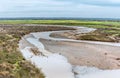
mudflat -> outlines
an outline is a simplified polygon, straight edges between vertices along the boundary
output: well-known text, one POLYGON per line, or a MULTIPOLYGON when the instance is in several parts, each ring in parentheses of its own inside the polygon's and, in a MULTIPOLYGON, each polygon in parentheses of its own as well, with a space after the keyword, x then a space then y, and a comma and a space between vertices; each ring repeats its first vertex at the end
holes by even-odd
POLYGON ((118 45, 118 47, 116 46, 107 45, 99 44, 86 43, 82 42, 76 42, 60 41, 56 41, 50 40, 40 39, 40 40, 44 45, 46 49, 47 50, 54 53, 59 53, 64 56, 67 57, 69 62, 74 65, 87 66, 92 66, 97 67, 103 69, 116 69, 120 68, 120 49, 118 45))

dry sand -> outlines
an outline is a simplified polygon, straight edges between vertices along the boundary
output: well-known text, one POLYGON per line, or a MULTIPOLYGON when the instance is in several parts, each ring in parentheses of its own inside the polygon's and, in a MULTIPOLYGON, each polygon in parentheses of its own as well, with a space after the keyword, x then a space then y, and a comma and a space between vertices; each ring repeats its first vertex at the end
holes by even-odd
POLYGON ((46 49, 47 50, 54 53, 60 53, 60 54, 65 56, 66 57, 67 57, 69 62, 74 65, 87 66, 92 66, 97 67, 103 69, 116 69, 120 68, 120 47, 106 45, 98 44, 85 43, 71 42, 55 41, 48 40, 42 39, 40 39, 40 40, 44 45, 46 49))

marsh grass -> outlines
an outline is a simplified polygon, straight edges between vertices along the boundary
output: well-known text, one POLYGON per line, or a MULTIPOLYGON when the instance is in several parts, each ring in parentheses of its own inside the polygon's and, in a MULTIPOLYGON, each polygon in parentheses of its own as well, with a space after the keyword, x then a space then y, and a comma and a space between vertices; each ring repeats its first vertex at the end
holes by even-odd
POLYGON ((18 38, 9 34, 10 35, 6 34, 2 35, 4 34, 0 35, 0 78, 44 78, 43 74, 40 73, 40 71, 28 62, 24 60, 24 59, 18 50, 18 45, 17 45, 19 40, 18 38))
MULTIPOLYGON (((11 25, 7 26, 9 25, 0 24, 0 29, 2 29, 2 31, 0 31, 0 78, 45 78, 43 74, 41 73, 39 69, 35 68, 35 66, 34 66, 23 58, 19 50, 18 49, 18 45, 19 41, 25 34, 29 34, 31 32, 40 32, 44 31, 61 30, 65 30, 70 28, 60 27, 53 27, 35 26, 37 25, 31 26, 15 25, 11 25)), ((38 52, 39 51, 35 50, 36 52, 34 53, 38 54, 38 52)))

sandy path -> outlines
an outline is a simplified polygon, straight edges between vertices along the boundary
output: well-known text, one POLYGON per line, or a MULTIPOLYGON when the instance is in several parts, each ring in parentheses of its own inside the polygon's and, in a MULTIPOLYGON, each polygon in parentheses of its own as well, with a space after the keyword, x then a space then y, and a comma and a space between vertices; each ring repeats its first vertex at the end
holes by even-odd
POLYGON ((41 39, 40 42, 41 40, 44 45, 46 49, 47 50, 54 53, 59 53, 63 55, 68 58, 69 62, 73 64, 74 65, 78 65, 83 66, 87 65, 88 66, 93 66, 104 69, 113 69, 120 68, 120 58, 119 60, 120 54, 120 49, 118 45, 118 47, 116 46, 111 46, 99 44, 82 43, 74 42, 69 42, 57 41, 53 41, 45 40, 41 39))

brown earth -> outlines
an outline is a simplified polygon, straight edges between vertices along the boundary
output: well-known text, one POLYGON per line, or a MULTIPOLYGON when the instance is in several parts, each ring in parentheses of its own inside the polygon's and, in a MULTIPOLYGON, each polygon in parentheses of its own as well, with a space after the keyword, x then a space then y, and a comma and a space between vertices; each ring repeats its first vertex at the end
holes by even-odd
POLYGON ((65 38, 79 40, 83 40, 96 41, 109 42, 120 42, 120 38, 117 36, 112 36, 114 35, 104 33, 99 30, 94 31, 89 33, 80 33, 73 31, 72 31, 68 32, 70 31, 66 32, 68 31, 64 32, 53 33, 49 36, 53 37, 58 38, 65 38))

